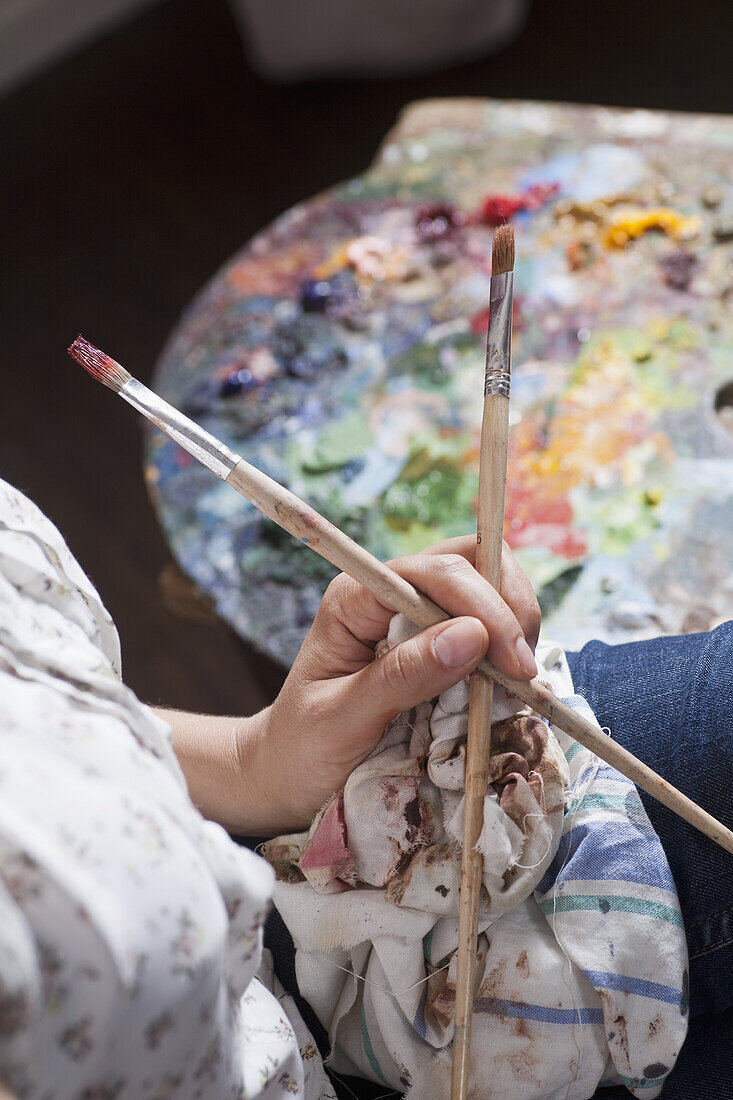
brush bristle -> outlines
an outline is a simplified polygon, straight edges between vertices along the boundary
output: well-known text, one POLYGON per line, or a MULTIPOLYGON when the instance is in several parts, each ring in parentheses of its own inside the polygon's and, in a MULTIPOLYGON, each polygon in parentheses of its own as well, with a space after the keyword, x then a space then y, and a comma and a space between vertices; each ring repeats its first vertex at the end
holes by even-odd
POLYGON ((496 275, 506 272, 512 271, 514 267, 515 257, 514 230, 510 224, 498 226, 494 235, 492 249, 492 274, 496 275))
POLYGON ((95 379, 117 392, 131 379, 131 375, 117 362, 79 335, 68 349, 69 354, 95 379))

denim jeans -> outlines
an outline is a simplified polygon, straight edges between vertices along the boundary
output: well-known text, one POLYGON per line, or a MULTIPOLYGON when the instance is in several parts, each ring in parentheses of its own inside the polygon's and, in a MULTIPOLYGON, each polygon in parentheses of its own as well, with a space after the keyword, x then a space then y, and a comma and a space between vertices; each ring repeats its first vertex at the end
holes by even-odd
MULTIPOLYGON (((733 826, 733 621, 707 633, 613 646, 593 641, 568 658, 576 692, 587 699, 602 726, 609 728, 614 738, 728 826, 733 826)), ((733 858, 653 798, 640 791, 648 815, 665 848, 680 897, 690 957, 690 1031, 676 1066, 665 1086, 663 1100, 722 1100, 733 1097, 733 858)), ((272 914, 265 937, 276 958, 276 967, 285 986, 293 990, 292 942, 277 913, 272 914)), ((385 1097, 384 1088, 351 1079, 342 1096, 385 1097)), ((617 1100, 630 1095, 623 1087, 597 1089, 598 1100, 617 1100)), ((323 1042, 325 1034, 315 1020, 316 1037, 323 1042)), ((306 1007, 307 1023, 314 1020, 306 1007)))
MULTIPOLYGON (((576 691, 587 699, 600 723, 618 741, 726 825, 733 826, 733 622, 725 623, 712 632, 613 646, 591 641, 577 654, 567 655, 576 691)), ((653 798, 640 791, 647 813, 663 844, 679 893, 690 958, 690 1029, 684 1048, 663 1092, 664 1100, 696 1100, 733 1097, 733 857, 653 798)), ((630 1094, 617 1088, 597 1092, 608 1100, 630 1094)))

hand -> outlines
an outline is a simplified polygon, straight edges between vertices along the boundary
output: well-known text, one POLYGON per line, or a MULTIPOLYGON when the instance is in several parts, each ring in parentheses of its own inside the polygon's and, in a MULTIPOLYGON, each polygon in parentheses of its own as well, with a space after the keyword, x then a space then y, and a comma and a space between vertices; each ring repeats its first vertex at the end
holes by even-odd
POLYGON ((241 768, 257 781, 258 819, 252 819, 253 806, 243 807, 250 831, 292 831, 308 827, 314 814, 376 745, 388 721, 405 710, 437 695, 468 675, 485 655, 500 669, 516 679, 529 679, 538 672, 533 656, 542 617, 531 585, 507 546, 503 547, 500 596, 474 569, 476 537, 464 537, 437 544, 423 553, 391 562, 391 567, 456 618, 426 630, 375 660, 374 645, 386 636, 393 612, 361 585, 342 573, 328 587, 315 621, 273 706, 241 726, 241 768))

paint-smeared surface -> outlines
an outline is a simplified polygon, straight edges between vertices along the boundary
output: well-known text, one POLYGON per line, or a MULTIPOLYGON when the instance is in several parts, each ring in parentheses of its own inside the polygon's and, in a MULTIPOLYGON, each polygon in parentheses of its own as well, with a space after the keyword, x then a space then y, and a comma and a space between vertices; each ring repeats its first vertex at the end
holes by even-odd
MULTIPOLYGON (((156 383, 162 393, 249 459, 295 491, 383 559, 418 550, 436 539, 473 530, 491 237, 497 221, 513 218, 517 241, 512 421, 505 535, 540 592, 548 630, 572 647, 594 636, 613 641, 706 628, 733 615, 733 436, 726 430, 732 402, 716 397, 733 378, 733 233, 733 120, 722 118, 476 101, 419 104, 408 111, 368 172, 286 213, 232 260, 193 303, 160 362, 156 383)), ((333 571, 159 435, 148 437, 147 481, 175 555, 240 634, 287 665, 295 654, 333 571)))

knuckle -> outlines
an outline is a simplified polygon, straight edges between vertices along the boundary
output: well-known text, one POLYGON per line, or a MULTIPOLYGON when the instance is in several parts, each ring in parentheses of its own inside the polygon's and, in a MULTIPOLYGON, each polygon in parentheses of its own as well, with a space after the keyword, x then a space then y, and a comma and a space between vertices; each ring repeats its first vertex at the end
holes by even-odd
POLYGON ((447 576, 465 576, 472 568, 466 558, 457 553, 450 553, 439 556, 438 560, 440 570, 447 576))
POLYGON ((345 590, 347 578, 345 574, 341 573, 328 584, 324 595, 322 603, 329 603, 337 601, 343 594, 345 590))
POLYGON ((387 673, 392 688, 398 692, 402 690, 411 688, 420 677, 423 664, 419 651, 413 646, 402 644, 393 649, 390 654, 391 659, 387 673))
POLYGON ((421 555, 403 555, 385 562, 391 569, 401 575, 412 566, 421 555))
POLYGON ((354 594, 354 582, 348 575, 341 573, 330 582, 324 594, 321 604, 321 608, 329 612, 342 608, 354 594))

